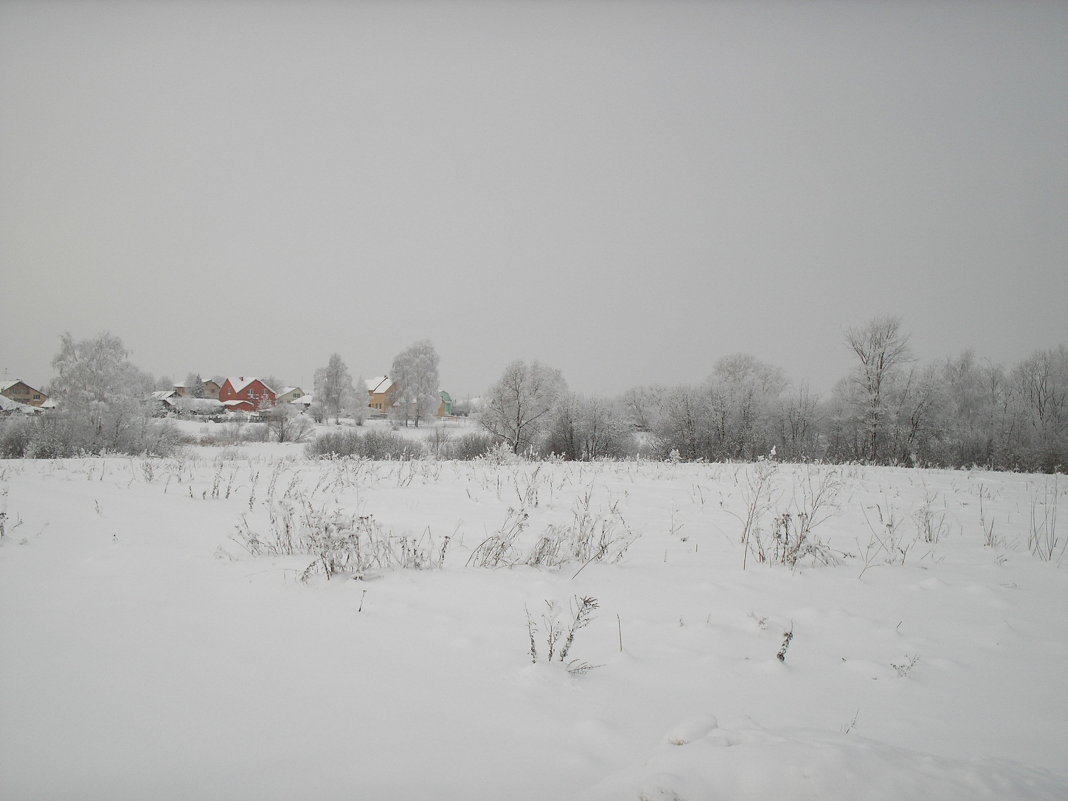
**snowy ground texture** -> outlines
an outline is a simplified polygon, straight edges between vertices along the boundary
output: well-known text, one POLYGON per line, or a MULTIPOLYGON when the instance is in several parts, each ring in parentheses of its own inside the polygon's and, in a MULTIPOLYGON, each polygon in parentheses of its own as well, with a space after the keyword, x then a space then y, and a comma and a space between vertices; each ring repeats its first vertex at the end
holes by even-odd
POLYGON ((1068 534, 1068 483, 1064 477, 855 467, 638 463, 573 464, 307 461, 300 446, 245 445, 237 449, 191 448, 180 460, 104 459, 0 462, 0 799, 584 799, 588 801, 696 799, 1068 799, 1068 578, 1062 542, 1068 534), (822 490, 805 547, 782 555, 785 513, 792 537, 822 490), (596 604, 559 660, 581 598, 596 604), (752 510, 749 554, 740 542, 752 510), (546 662, 554 624, 562 632, 546 662))

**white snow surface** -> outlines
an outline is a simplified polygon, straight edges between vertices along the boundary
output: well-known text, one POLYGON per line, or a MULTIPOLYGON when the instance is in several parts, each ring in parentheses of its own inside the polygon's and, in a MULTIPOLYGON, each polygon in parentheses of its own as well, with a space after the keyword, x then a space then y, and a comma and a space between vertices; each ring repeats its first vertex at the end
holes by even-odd
POLYGON ((25 404, 12 400, 0 394, 0 410, 7 411, 21 411, 25 404))
POLYGON ((748 481, 761 466, 643 462, 588 464, 308 461, 300 446, 241 445, 237 450, 196 447, 177 459, 96 458, 0 463, 0 799, 583 799, 587 801, 695 799, 1068 799, 1068 585, 1063 546, 1047 561, 1027 548, 1032 526, 1068 525, 1065 477, 784 464, 774 468, 775 495, 757 521, 766 543, 779 513, 799 511, 807 488, 830 478, 841 482, 834 504, 811 534, 839 554, 837 565, 741 563, 748 481), (276 535, 288 508, 291 522, 333 512, 372 519, 397 542, 445 557, 441 566, 300 579, 312 555, 250 555, 239 531, 276 535), (488 568, 466 564, 476 548, 523 509, 529 518, 513 546, 522 555, 545 533, 583 525, 632 542, 619 562, 488 568), (599 601, 588 627, 576 631, 570 655, 597 667, 580 676, 545 660, 545 626, 534 635, 540 661, 532 664, 526 612, 540 622, 550 600, 564 609, 584 595, 599 601), (874 534, 895 539, 899 551, 872 556, 874 534), (782 662, 777 658, 787 630, 794 634, 782 662))

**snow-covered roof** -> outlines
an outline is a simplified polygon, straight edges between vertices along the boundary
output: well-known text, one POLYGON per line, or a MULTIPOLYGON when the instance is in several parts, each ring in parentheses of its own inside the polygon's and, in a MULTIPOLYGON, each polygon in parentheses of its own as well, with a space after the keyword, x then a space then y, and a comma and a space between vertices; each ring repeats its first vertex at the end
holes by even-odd
POLYGON ((191 411, 199 411, 206 412, 220 409, 224 404, 216 399, 206 398, 183 397, 175 400, 175 405, 182 410, 191 411))
POLYGON ((288 401, 287 403, 304 406, 310 406, 313 402, 313 394, 305 394, 301 396, 288 401))
POLYGON ((367 390, 372 393, 383 393, 387 391, 392 387, 394 382, 387 376, 384 375, 369 379, 365 382, 367 386, 367 390))
POLYGON ((54 408, 54 403, 50 400, 40 407, 27 404, 12 400, 0 394, 0 411, 7 412, 20 412, 26 414, 34 414, 40 411, 41 407, 50 408, 54 408))
MULTIPOLYGON (((229 381, 234 391, 239 393, 246 388, 252 383, 261 379, 254 377, 229 377, 225 380, 229 381)), ((269 389, 273 392, 273 388, 267 387, 269 389)))
POLYGON ((222 402, 227 408, 249 403, 249 400, 229 400, 222 402))
POLYGON ((4 391, 17 384, 22 383, 20 379, 13 379, 4 377, 6 378, 0 378, 0 392, 4 391))
POLYGON ((151 392, 151 397, 155 400, 164 401, 172 399, 176 396, 176 392, 173 390, 162 390, 158 391, 151 392))

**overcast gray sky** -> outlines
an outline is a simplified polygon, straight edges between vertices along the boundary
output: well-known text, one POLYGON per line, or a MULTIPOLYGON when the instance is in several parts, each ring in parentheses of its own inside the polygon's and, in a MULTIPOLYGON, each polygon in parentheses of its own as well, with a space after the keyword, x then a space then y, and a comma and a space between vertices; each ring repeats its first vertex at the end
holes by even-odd
POLYGON ((313 372, 339 351, 355 376, 385 373, 397 351, 428 337, 440 353, 442 386, 460 396, 482 392, 516 358, 537 359, 561 369, 574 390, 612 394, 642 383, 698 381, 725 355, 745 351, 824 391, 851 365, 842 330, 883 313, 900 314, 918 356, 929 361, 970 349, 1004 364, 1068 340, 1068 10, 1066 2, 203 2, 0 2, 0 372, 45 386, 63 330, 83 339, 106 329, 123 338, 136 364, 155 374, 274 374, 310 388, 313 372))

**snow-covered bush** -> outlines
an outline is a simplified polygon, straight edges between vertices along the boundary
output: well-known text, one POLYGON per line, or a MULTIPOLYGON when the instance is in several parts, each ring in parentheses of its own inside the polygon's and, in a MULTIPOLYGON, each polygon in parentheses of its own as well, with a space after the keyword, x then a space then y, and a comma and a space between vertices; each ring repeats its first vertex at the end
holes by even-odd
POLYGON ((20 413, 0 420, 0 458, 20 458, 26 456, 32 444, 34 429, 34 420, 20 413))
POLYGON ((314 427, 311 418, 303 414, 291 404, 285 403, 277 405, 271 409, 261 413, 261 418, 265 421, 268 440, 282 443, 291 442, 298 443, 305 442, 310 438, 314 427))
POLYGON ((352 430, 344 430, 332 431, 322 434, 307 446, 307 455, 312 458, 355 456, 375 460, 405 460, 419 458, 424 454, 421 444, 401 436, 393 432, 381 431, 372 429, 363 433, 352 430))
POLYGON ((494 448, 494 440, 492 436, 482 433, 470 432, 449 440, 444 450, 445 458, 455 460, 462 460, 467 461, 482 458, 494 448))
POLYGON ((179 431, 171 423, 155 421, 143 414, 135 414, 129 417, 118 415, 111 418, 107 425, 98 425, 70 410, 57 410, 31 418, 13 418, 0 425, 0 458, 64 458, 88 454, 111 453, 154 456, 168 456, 174 453, 180 442, 179 431))
POLYGON ((559 400, 540 444, 541 452, 555 454, 566 460, 591 461, 601 459, 612 459, 625 457, 635 450, 634 436, 620 406, 598 397, 585 397, 569 392, 559 400))
POLYGON ((360 515, 340 507, 329 505, 317 506, 303 498, 296 501, 284 501, 272 504, 267 529, 262 533, 250 527, 244 517, 239 523, 233 539, 238 542, 253 556, 306 554, 315 557, 301 573, 302 582, 320 572, 328 579, 337 575, 352 575, 358 577, 371 570, 394 569, 426 569, 442 567, 451 538, 447 537, 438 546, 428 534, 418 538, 406 535, 395 535, 378 523, 372 515, 360 515))
POLYGON ((58 408, 36 418, 33 439, 25 455, 43 458, 54 458, 88 454, 110 453, 169 455, 177 445, 177 433, 171 424, 154 422, 143 400, 151 389, 152 379, 128 361, 127 352, 119 338, 103 332, 94 339, 75 342, 69 333, 61 337, 61 350, 53 360, 56 376, 50 387, 50 393, 57 402, 58 408))
POLYGON ((614 504, 606 517, 591 510, 591 496, 588 492, 576 499, 572 522, 565 524, 550 524, 531 549, 525 560, 528 565, 553 567, 572 562, 584 565, 594 562, 616 563, 621 560, 636 537, 628 528, 614 504))
MULTIPOLYGON (((545 608, 540 617, 540 629, 538 622, 527 607, 526 612, 530 659, 535 665, 539 659, 538 634, 540 630, 545 638, 543 654, 546 663, 559 662, 564 663, 570 653, 574 643, 576 632, 588 626, 599 605, 598 600, 591 596, 575 596, 570 604, 571 618, 570 623, 566 624, 560 620, 561 605, 553 600, 545 600, 545 608)), ((584 660, 573 659, 565 663, 569 674, 582 675, 597 667, 584 660)))

